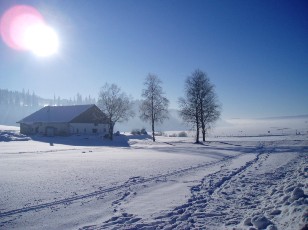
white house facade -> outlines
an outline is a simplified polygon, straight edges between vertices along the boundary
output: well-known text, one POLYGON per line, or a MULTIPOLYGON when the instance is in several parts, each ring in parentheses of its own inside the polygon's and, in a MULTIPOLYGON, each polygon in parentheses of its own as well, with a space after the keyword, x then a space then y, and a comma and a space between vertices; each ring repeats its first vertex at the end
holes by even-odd
POLYGON ((22 134, 31 135, 37 134, 49 136, 63 136, 75 134, 88 134, 107 135, 109 127, 106 115, 95 105, 75 105, 73 106, 47 106, 28 116, 18 122, 20 125, 20 131, 22 134))
POLYGON ((107 134, 109 126, 107 124, 91 123, 70 123, 70 133, 73 134, 97 134, 95 133, 103 134, 107 134))

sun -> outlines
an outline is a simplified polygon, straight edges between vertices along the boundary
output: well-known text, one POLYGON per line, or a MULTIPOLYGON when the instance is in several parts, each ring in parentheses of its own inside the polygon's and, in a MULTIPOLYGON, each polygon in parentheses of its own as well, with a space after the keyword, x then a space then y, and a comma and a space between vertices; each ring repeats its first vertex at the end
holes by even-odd
POLYGON ((57 53, 58 51, 59 46, 59 42, 57 34, 54 29, 44 24, 38 24, 27 27, 25 31, 23 37, 25 48, 35 54, 35 55, 43 57, 52 55, 57 53))
POLYGON ((11 8, 5 12, 1 19, 0 26, 1 37, 6 44, 10 47, 16 50, 24 50, 29 51, 36 55, 40 57, 46 57, 58 53, 59 47, 59 39, 57 34, 55 30, 51 27, 47 25, 42 15, 34 7, 23 5, 18 5, 11 8))

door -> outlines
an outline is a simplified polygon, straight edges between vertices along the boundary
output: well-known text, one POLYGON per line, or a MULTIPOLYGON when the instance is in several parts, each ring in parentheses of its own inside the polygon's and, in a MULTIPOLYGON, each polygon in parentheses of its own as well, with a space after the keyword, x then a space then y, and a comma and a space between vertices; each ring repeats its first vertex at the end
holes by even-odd
POLYGON ((54 136, 55 134, 55 128, 53 127, 46 127, 46 135, 49 136, 54 136))

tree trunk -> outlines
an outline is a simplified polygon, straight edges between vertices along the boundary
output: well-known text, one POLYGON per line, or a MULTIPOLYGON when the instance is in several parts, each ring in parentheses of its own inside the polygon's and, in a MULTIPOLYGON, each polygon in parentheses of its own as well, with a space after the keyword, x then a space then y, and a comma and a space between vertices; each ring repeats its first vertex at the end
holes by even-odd
POLYGON ((154 143, 155 141, 155 137, 154 122, 155 118, 154 117, 154 99, 152 95, 151 100, 151 113, 152 127, 152 137, 154 143))
POLYGON ((205 141, 205 136, 206 132, 205 129, 202 129, 203 141, 204 143, 205 141))
POLYGON ((155 135, 154 124, 154 120, 152 120, 152 137, 154 143, 155 141, 155 135))
POLYGON ((205 132, 206 134, 205 127, 205 123, 204 114, 203 103, 201 99, 200 106, 200 112, 201 110, 200 118, 201 122, 202 134, 203 142, 205 142, 205 132))
POLYGON ((110 122, 109 127, 109 139, 112 140, 113 140, 113 134, 114 124, 111 120, 110 122))
POLYGON ((196 134, 196 143, 199 143, 199 129, 197 127, 196 134))
POLYGON ((205 123, 203 119, 202 121, 202 134, 203 142, 205 142, 205 133, 206 135, 205 123))
POLYGON ((199 143, 199 120, 198 111, 198 107, 196 107, 196 112, 195 116, 196 120, 196 143, 199 143))

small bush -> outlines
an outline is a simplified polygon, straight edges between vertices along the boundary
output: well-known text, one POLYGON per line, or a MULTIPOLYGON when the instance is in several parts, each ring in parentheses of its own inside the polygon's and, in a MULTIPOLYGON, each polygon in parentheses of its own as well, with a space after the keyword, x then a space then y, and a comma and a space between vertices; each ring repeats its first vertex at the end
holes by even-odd
POLYGON ((133 129, 131 132, 132 135, 140 135, 141 133, 142 132, 138 129, 133 129))
POLYGON ((183 131, 179 133, 178 136, 179 137, 187 137, 188 136, 186 132, 183 131))
POLYGON ((171 134, 170 133, 169 137, 177 137, 177 134, 175 133, 171 134))
POLYGON ((115 132, 114 136, 115 135, 116 136, 120 136, 120 132, 119 131, 115 132))
POLYGON ((141 134, 143 135, 147 135, 147 132, 145 128, 142 128, 140 131, 141 134))

